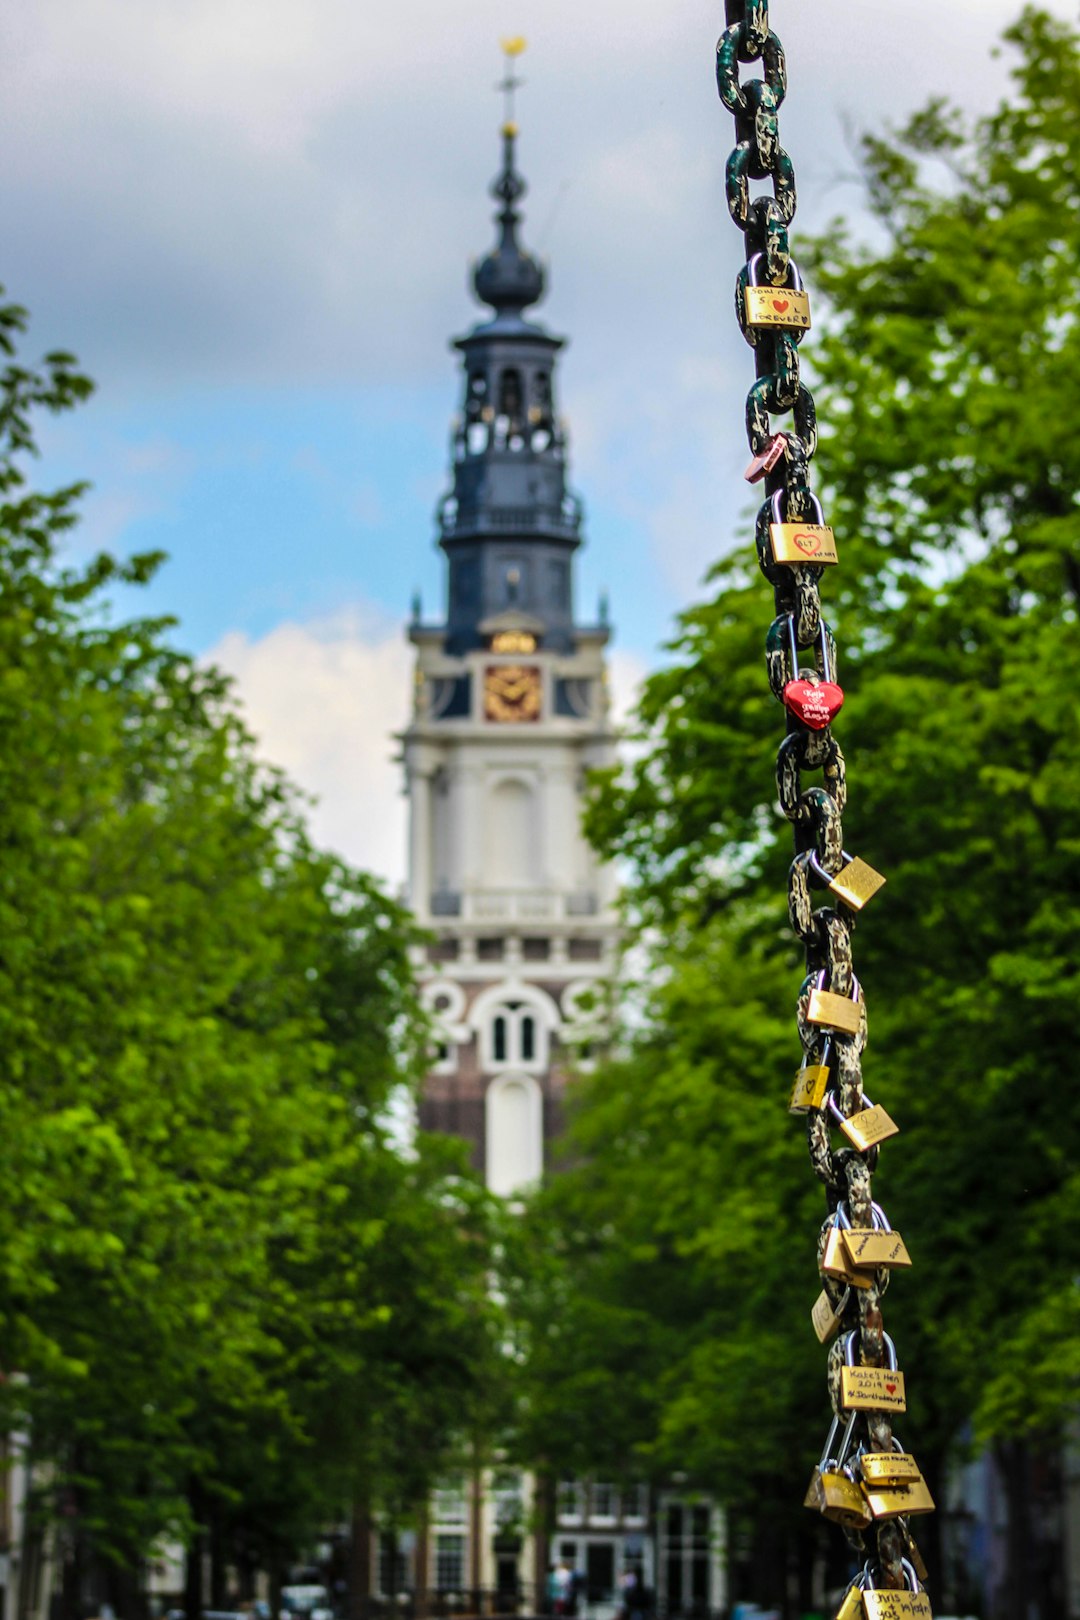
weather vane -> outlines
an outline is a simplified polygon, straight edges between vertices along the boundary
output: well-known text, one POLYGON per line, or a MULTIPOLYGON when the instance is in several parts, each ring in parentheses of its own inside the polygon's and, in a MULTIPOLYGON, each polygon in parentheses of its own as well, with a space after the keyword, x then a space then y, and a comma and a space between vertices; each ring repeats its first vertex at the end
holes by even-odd
POLYGON ((511 38, 503 38, 500 42, 506 61, 505 77, 494 87, 504 94, 504 134, 516 134, 517 130, 514 120, 514 93, 525 81, 514 73, 514 60, 524 52, 527 42, 523 36, 515 36, 511 38))

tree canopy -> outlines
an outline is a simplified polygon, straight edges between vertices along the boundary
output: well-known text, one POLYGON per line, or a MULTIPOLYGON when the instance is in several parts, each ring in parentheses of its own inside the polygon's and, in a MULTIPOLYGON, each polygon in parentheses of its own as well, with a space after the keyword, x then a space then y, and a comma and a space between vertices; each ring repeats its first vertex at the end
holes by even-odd
POLYGON ((273 1566, 357 1492, 369 1501, 418 1499, 490 1371, 494 1335, 487 1200, 451 1147, 421 1138, 406 1150, 391 1125, 395 1099, 420 1074, 428 1034, 413 993, 410 921, 374 881, 311 844, 297 791, 258 760, 224 677, 177 649, 168 621, 117 622, 106 606, 111 585, 148 579, 157 557, 72 563, 64 544, 78 514, 80 486, 39 494, 28 482, 36 412, 66 410, 91 392, 70 356, 51 353, 37 369, 18 358, 25 312, 8 304, 0 315, 0 834, 0 1334, 4 1428, 27 1433, 39 1484, 37 1510, 63 1519, 70 1585, 93 1556, 133 1566, 161 1538, 216 1527, 237 1554, 273 1566))
MULTIPOLYGON (((889 879, 855 933, 855 961, 870 1009, 865 1088, 902 1126, 883 1151, 874 1189, 915 1256, 912 1274, 894 1278, 884 1309, 910 1380, 911 1412, 900 1430, 932 1478, 966 1423, 987 1443, 1045 1430, 1074 1408, 1077 1390, 1077 1214, 1080 1111, 1067 1083, 1078 1010, 1080 727, 1077 714, 1080 450, 1068 427, 1080 359, 1080 39, 1070 26, 1031 6, 1004 37, 1013 58, 1011 95, 994 114, 973 122, 939 100, 860 148, 872 230, 859 237, 838 221, 803 254, 816 320, 802 353, 823 426, 814 477, 840 545, 840 564, 822 583, 826 614, 837 634, 846 704, 834 727, 849 765, 845 842, 889 879)), ((629 865, 628 913, 642 967, 642 1025, 623 1031, 624 1056, 580 1082, 574 1144, 580 1167, 544 1193, 544 1219, 559 1224, 567 1304, 550 1336, 592 1320, 599 1378, 629 1369, 622 1441, 627 1460, 681 1464, 725 1500, 793 1503, 827 1426, 823 1359, 807 1317, 818 1287, 813 1246, 824 1208, 786 1102, 799 1055, 793 1008, 803 969, 783 911, 791 832, 773 803, 773 759, 783 728, 761 661, 772 598, 757 572, 748 532, 712 571, 708 598, 682 615, 668 665, 647 681, 639 708, 636 763, 599 784, 589 818, 598 848, 629 865)), ((557 1414, 583 1369, 568 1347, 566 1362, 533 1392, 534 1412, 557 1414)))

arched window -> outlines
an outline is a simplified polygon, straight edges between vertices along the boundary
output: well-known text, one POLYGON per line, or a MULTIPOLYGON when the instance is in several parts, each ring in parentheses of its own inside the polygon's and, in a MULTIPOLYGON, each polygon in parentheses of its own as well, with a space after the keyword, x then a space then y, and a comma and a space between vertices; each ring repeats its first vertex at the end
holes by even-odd
POLYGON ((538 808, 529 782, 516 778, 505 778, 494 785, 486 802, 486 875, 491 887, 501 889, 530 889, 538 884, 538 808))
POLYGON ((506 421, 505 432, 521 432, 523 409, 523 394, 521 374, 516 367, 508 367, 501 373, 499 389, 498 416, 506 421))
POLYGON ((507 1001, 497 1006, 491 1014, 482 1043, 482 1061, 486 1066, 509 1067, 524 1066, 535 1072, 545 1066, 548 1056, 547 1028, 531 1004, 518 1001, 507 1001))
POLYGON ((489 1188, 499 1196, 509 1196, 540 1180, 543 1168, 543 1123, 542 1100, 537 1082, 527 1076, 512 1075, 493 1081, 487 1090, 485 1102, 486 1124, 486 1177, 489 1188))

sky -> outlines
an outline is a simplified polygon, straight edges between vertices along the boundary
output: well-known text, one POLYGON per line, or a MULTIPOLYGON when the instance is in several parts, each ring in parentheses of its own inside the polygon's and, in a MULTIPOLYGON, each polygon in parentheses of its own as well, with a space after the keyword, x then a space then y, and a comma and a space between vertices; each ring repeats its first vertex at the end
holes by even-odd
MULTIPOLYGON (((164 550, 170 558, 149 590, 117 610, 176 614, 179 643, 229 670, 262 751, 312 794, 315 836, 397 886, 404 874, 405 814, 392 734, 407 719, 411 664, 402 629, 416 589, 428 620, 442 616, 443 574, 431 514, 447 483, 448 430, 460 389, 450 339, 482 317, 467 288, 468 267, 494 240, 488 187, 498 165, 500 37, 522 34, 519 160, 528 182, 523 240, 549 263, 549 291, 538 317, 572 341, 562 360, 559 403, 571 426, 572 483, 586 500, 586 544, 576 572, 579 617, 592 620, 601 591, 611 596, 614 693, 625 708, 716 556, 747 537, 743 400, 754 369, 730 309, 742 242, 724 207, 723 172, 733 127, 714 90, 714 42, 724 20, 720 0, 480 0, 398 0, 14 0, 0 12, 0 214, 6 225, 0 280, 32 313, 29 353, 72 349, 99 386, 88 407, 42 427, 41 488, 79 477, 91 481, 74 553, 164 550)), ((897 122, 934 93, 986 112, 1008 91, 1007 59, 992 49, 1020 0, 772 1, 772 24, 786 47, 790 81, 780 135, 796 166, 800 201, 791 241, 843 213, 865 230, 853 147, 858 132, 897 122)), ((1077 6, 1055 0, 1046 9, 1075 20, 1077 6)))

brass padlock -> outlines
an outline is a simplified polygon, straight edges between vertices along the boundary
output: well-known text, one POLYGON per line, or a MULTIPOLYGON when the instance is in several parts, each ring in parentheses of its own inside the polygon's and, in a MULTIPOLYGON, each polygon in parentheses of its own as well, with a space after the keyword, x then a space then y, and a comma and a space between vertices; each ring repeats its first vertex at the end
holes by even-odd
POLYGON ((883 1336, 887 1359, 885 1367, 855 1365, 855 1351, 859 1330, 851 1330, 845 1341, 845 1364, 841 1370, 840 1402, 842 1410, 849 1412, 872 1411, 907 1411, 904 1374, 897 1370, 895 1346, 888 1333, 883 1336))
POLYGON ((858 1151, 863 1152, 899 1133, 899 1128, 882 1106, 874 1104, 864 1096, 865 1107, 850 1116, 843 1116, 837 1098, 832 1094, 829 1100, 830 1110, 844 1135, 858 1151))
POLYGON ((914 1567, 909 1559, 902 1559, 901 1563, 907 1585, 905 1590, 884 1590, 867 1587, 862 1594, 866 1620, 933 1620, 929 1597, 922 1589, 914 1567))
POLYGON ((864 1451, 859 1459, 864 1481, 868 1486, 885 1485, 903 1485, 921 1478, 921 1473, 913 1455, 896 1448, 888 1452, 864 1451))
POLYGON ((835 875, 828 877, 829 889, 850 908, 857 911, 861 910, 885 884, 887 880, 859 857, 850 857, 844 852, 845 866, 835 875))
POLYGON ((836 1614, 835 1620, 863 1620, 865 1613, 863 1602, 863 1589, 860 1576, 848 1589, 836 1614))
POLYGON ((802 1115, 813 1110, 819 1110, 824 1102, 828 1086, 831 1070, 828 1064, 821 1063, 812 1065, 804 1065, 796 1075, 789 1105, 789 1114, 802 1115))
POLYGON ((911 1257, 899 1233, 893 1230, 880 1205, 874 1203, 872 1207, 873 1228, 850 1228, 845 1231, 845 1246, 852 1264, 875 1269, 882 1267, 906 1267, 912 1264, 911 1257))
POLYGON ((744 290, 744 309, 746 326, 757 329, 781 329, 803 332, 811 326, 809 296, 803 286, 802 278, 794 261, 789 260, 789 271, 792 281, 792 286, 759 286, 759 268, 763 254, 757 253, 751 258, 747 267, 747 285, 744 290))
POLYGON ((822 969, 809 997, 806 1018, 808 1024, 828 1031, 853 1036, 858 1035, 862 1028, 864 1013, 861 990, 858 980, 853 977, 852 996, 846 997, 824 989, 825 973, 822 969))
POLYGON ((811 1321, 820 1344, 826 1344, 841 1325, 843 1314, 850 1297, 850 1291, 846 1289, 835 1306, 828 1293, 823 1290, 819 1295, 811 1311, 811 1321))
POLYGON ((817 519, 815 523, 785 521, 783 513, 783 490, 777 490, 772 497, 772 520, 769 526, 770 544, 774 563, 789 565, 835 565, 839 561, 833 529, 824 524, 821 505, 816 496, 809 497, 817 519))
POLYGON ((875 1279, 872 1272, 858 1270, 851 1265, 843 1239, 843 1234, 835 1221, 827 1236, 825 1247, 818 1269, 825 1275, 859 1288, 865 1289, 871 1287, 875 1279))
POLYGON ((863 1492, 845 1463, 851 1444, 856 1418, 854 1412, 848 1419, 838 1452, 832 1456, 832 1448, 839 1426, 838 1415, 833 1418, 818 1466, 814 1471, 804 1504, 815 1507, 822 1515, 839 1524, 860 1529, 871 1522, 871 1516, 863 1492))
POLYGON ((931 1513, 935 1511, 935 1504, 928 1487, 920 1472, 916 1471, 916 1477, 903 1483, 868 1483, 864 1471, 863 1490, 872 1515, 875 1520, 879 1520, 931 1513))

